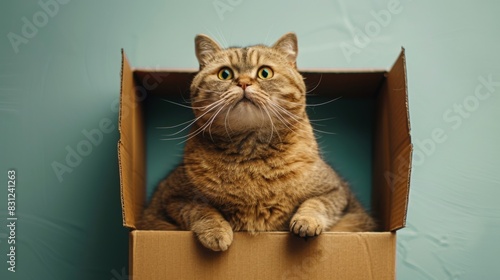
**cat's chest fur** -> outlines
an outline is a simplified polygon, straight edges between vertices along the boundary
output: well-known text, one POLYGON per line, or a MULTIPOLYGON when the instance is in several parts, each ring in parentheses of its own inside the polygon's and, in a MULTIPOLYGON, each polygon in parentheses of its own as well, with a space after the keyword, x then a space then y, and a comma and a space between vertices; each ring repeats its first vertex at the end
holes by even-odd
POLYGON ((234 230, 255 232, 277 230, 287 230, 289 221, 297 205, 308 196, 306 181, 316 157, 305 147, 291 143, 273 147, 266 143, 236 143, 224 150, 214 149, 206 145, 201 148, 199 146, 185 157, 188 175, 193 183, 194 187, 215 206, 229 222, 234 230))

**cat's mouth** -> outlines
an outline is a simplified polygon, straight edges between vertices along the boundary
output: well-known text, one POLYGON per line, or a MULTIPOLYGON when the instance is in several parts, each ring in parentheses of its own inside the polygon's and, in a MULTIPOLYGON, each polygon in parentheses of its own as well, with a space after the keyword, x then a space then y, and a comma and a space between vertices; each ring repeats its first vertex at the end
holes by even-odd
POLYGON ((246 105, 252 105, 258 107, 256 103, 255 102, 244 95, 241 99, 236 102, 235 106, 237 106, 241 104, 246 105))

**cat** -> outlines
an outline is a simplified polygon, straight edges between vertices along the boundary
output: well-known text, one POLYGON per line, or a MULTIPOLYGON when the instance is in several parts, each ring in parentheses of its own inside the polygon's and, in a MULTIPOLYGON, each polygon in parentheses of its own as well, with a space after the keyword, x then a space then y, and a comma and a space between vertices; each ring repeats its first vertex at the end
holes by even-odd
POLYGON ((203 246, 215 251, 227 251, 233 240, 233 231, 246 231, 254 234, 263 231, 289 231, 301 237, 317 236, 324 231, 346 231, 355 232, 375 230, 375 222, 363 208, 350 190, 348 184, 321 158, 316 140, 306 112, 306 86, 296 66, 298 50, 297 36, 293 33, 286 33, 272 46, 256 45, 242 48, 234 47, 223 49, 207 35, 197 35, 195 39, 195 50, 200 67, 191 84, 191 104, 196 118, 186 142, 182 163, 159 184, 144 212, 137 228, 151 230, 168 230, 177 229, 193 231, 203 246))

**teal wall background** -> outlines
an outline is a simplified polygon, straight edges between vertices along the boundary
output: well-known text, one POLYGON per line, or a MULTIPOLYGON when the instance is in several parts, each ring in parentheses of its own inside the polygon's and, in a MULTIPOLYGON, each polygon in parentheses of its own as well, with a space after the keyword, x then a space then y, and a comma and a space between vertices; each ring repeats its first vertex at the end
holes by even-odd
POLYGON ((498 279, 500 275, 499 257, 500 213, 500 59, 499 48, 500 2, 496 1, 290 1, 211 0, 203 1, 101 1, 41 0, 37 1, 5 1, 0 4, 0 279, 128 279, 128 234, 121 224, 116 146, 118 138, 117 123, 117 103, 119 91, 120 49, 124 47, 133 66, 194 68, 197 64, 193 51, 193 38, 196 33, 205 33, 228 45, 239 44, 271 43, 288 30, 298 33, 300 48, 298 62, 299 67, 372 68, 390 68, 402 45, 406 48, 412 135, 415 147, 407 228, 398 233, 397 262, 398 279, 498 279), (7 172, 10 168, 16 170, 16 273, 8 272, 7 172), (71 164, 59 178, 52 166, 66 163, 66 156, 79 148, 86 156, 68 158, 71 164), (95 133, 99 128, 103 139, 85 147, 86 134, 95 133))

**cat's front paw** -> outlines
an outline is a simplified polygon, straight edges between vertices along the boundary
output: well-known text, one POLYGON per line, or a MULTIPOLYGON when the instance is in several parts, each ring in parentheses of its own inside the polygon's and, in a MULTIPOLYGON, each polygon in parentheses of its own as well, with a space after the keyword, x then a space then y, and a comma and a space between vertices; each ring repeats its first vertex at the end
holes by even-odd
POLYGON ((296 214, 292 219, 290 223, 290 231, 297 235, 301 237, 310 237, 320 235, 323 230, 324 226, 319 219, 315 217, 296 214))
POLYGON ((231 227, 227 221, 223 221, 215 224, 213 223, 199 224, 192 230, 196 233, 199 240, 205 247, 214 251, 226 251, 232 243, 233 239, 233 232, 231 227))

